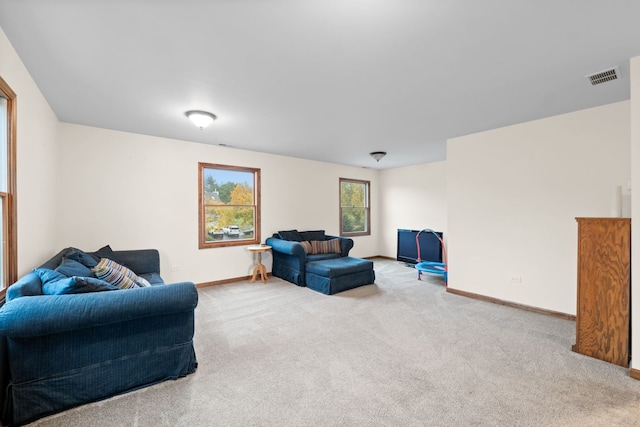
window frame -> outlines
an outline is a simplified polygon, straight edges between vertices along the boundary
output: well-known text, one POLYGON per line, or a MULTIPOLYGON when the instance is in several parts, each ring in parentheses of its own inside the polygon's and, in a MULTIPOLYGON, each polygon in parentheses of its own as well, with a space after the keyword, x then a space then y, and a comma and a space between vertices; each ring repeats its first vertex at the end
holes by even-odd
POLYGON ((339 178, 339 224, 340 236, 348 237, 361 236, 366 236, 371 235, 371 205, 370 201, 371 185, 370 181, 346 178, 339 178), (366 218, 365 224, 366 228, 365 231, 349 232, 345 232, 343 229, 343 216, 342 195, 342 186, 343 182, 347 182, 357 184, 363 184, 365 187, 365 206, 364 206, 366 218))
POLYGON ((0 77, 0 95, 6 99, 7 125, 7 192, 0 193, 0 203, 2 211, 2 234, 1 238, 2 252, 2 281, 0 285, 0 297, 4 297, 7 288, 17 280, 17 235, 16 168, 17 162, 16 158, 17 134, 17 97, 15 93, 2 77, 0 77))
POLYGON ((261 242, 261 192, 260 188, 261 182, 261 170, 258 168, 198 162, 198 233, 199 249, 204 249, 221 247, 244 246, 258 244, 261 242), (254 196, 253 205, 237 205, 240 206, 252 206, 255 212, 254 223, 254 235, 253 239, 226 240, 214 241, 206 241, 205 237, 206 229, 206 216, 205 211, 207 206, 216 206, 204 204, 205 173, 205 169, 215 169, 229 171, 253 173, 254 196))

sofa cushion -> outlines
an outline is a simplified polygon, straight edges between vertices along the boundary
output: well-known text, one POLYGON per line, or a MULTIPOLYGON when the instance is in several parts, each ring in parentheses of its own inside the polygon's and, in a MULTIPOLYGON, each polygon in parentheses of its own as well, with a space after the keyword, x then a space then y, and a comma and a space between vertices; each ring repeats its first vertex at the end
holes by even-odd
POLYGON ((313 240, 310 242, 312 247, 311 253, 314 254, 341 253, 341 248, 339 239, 335 239, 325 240, 313 240))
POLYGON ((145 279, 152 285, 164 284, 164 281, 161 277, 159 273, 145 273, 138 275, 139 279, 141 277, 145 279))
POLYGON ((340 258, 341 256, 340 254, 332 253, 330 254, 308 254, 307 257, 307 263, 312 262, 325 260, 330 259, 340 258))
POLYGON ((360 272, 373 271, 373 261, 358 258, 348 257, 338 257, 340 258, 329 259, 316 262, 309 262, 306 266, 306 272, 320 276, 332 278, 360 272))
POLYGON ((301 236, 301 240, 313 241, 314 240, 324 240, 326 239, 325 230, 317 230, 313 231, 306 231, 300 232, 301 236))
POLYGON ((305 240, 307 239, 303 239, 299 231, 294 229, 293 230, 289 230, 279 231, 278 232, 279 237, 283 240, 292 241, 300 241, 305 240))
POLYGON ((76 276, 93 277, 92 270, 78 261, 72 259, 65 256, 59 266, 54 270, 68 277, 76 276))
POLYGON ((79 276, 68 277, 59 272, 44 268, 37 268, 32 271, 40 278, 42 285, 42 293, 46 295, 53 295, 70 294, 91 292, 117 290, 118 288, 98 279, 91 277, 77 277, 79 276))
POLYGON ((97 278, 105 281, 121 289, 127 289, 141 287, 137 282, 138 278, 134 272, 112 260, 107 258, 102 258, 98 264, 94 267, 93 272, 97 278))

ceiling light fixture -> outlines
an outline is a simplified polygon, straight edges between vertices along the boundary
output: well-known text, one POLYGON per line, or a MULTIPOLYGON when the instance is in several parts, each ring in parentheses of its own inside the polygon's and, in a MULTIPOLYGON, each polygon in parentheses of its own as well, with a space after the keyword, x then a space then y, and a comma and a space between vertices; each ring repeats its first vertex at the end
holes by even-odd
POLYGON ((213 114, 205 111, 197 110, 189 110, 185 114, 191 121, 195 125, 201 129, 201 130, 210 125, 217 117, 213 114))
POLYGON ((378 163, 384 156, 386 156, 387 153, 383 151, 377 151, 369 153, 371 157, 372 156, 378 163))

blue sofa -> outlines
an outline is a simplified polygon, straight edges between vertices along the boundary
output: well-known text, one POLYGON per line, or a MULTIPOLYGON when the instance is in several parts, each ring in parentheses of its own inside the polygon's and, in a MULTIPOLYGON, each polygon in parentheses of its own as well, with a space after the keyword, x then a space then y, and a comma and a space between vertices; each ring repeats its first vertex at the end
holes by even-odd
POLYGON ((266 244, 271 246, 273 259, 272 266, 272 275, 283 279, 299 286, 305 286, 316 291, 326 294, 333 294, 364 285, 373 283, 376 279, 372 261, 347 256, 354 245, 353 239, 338 236, 326 235, 323 230, 313 231, 306 231, 288 230, 278 232, 266 240, 266 244), (329 241, 337 241, 337 245, 329 245, 329 241), (319 247, 326 250, 314 251, 319 247))
MULTIPOLYGON (((108 246, 90 255, 74 248, 67 248, 42 265, 40 269, 55 270, 72 258, 90 265, 103 256, 127 267, 149 283, 143 287, 109 290, 109 285, 95 289, 96 278, 75 281, 86 286, 82 289, 70 289, 70 293, 44 295, 41 275, 31 272, 8 288, 4 305, 0 309, 0 346, 3 362, 2 371, 4 398, 2 422, 11 425, 21 425, 37 419, 78 405, 103 399, 163 381, 185 376, 196 371, 197 362, 193 345, 194 325, 194 311, 199 298, 194 283, 186 282, 165 285, 160 275, 159 251, 151 249, 112 252, 108 246)), ((48 293, 61 292, 60 288, 44 287, 48 293)))

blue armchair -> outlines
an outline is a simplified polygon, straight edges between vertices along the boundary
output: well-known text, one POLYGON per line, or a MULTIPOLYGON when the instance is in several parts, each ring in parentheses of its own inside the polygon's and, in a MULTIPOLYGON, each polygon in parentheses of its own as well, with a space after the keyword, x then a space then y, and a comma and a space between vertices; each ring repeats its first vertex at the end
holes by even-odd
MULTIPOLYGON (((2 421, 11 425, 21 425, 42 417, 85 403, 96 401, 170 379, 175 379, 194 372, 197 366, 193 344, 194 326, 194 310, 199 298, 194 283, 188 282, 165 285, 160 276, 159 253, 155 250, 135 250, 131 251, 112 251, 112 258, 148 280, 151 286, 132 289, 55 295, 43 295, 41 278, 33 272, 26 275, 8 289, 6 302, 0 309, 0 336, 4 350, 2 370, 7 383, 2 421)), ((55 268, 65 256, 77 249, 67 248, 44 264, 43 268, 55 268)))
POLYGON ((350 251, 354 245, 354 241, 350 238, 329 235, 325 235, 323 231, 301 231, 291 230, 289 231, 276 233, 271 237, 266 240, 266 244, 272 247, 272 275, 283 279, 299 286, 306 286, 306 263, 343 257, 348 257, 350 251), (307 253, 303 246, 302 241, 328 241, 326 240, 339 239, 340 253, 307 253), (286 240, 287 238, 297 240, 286 240))

